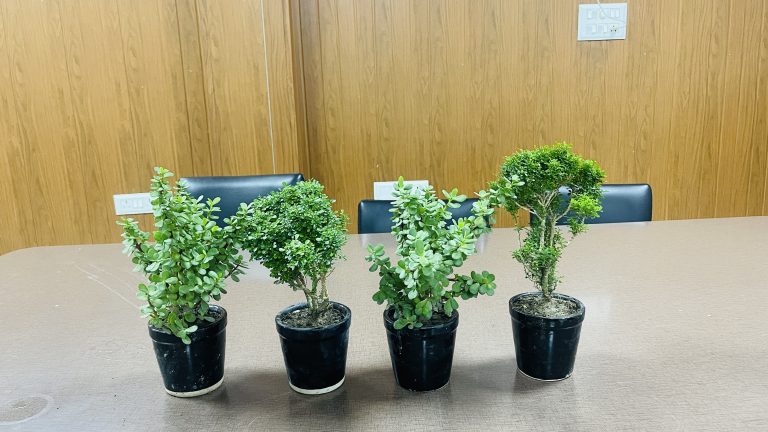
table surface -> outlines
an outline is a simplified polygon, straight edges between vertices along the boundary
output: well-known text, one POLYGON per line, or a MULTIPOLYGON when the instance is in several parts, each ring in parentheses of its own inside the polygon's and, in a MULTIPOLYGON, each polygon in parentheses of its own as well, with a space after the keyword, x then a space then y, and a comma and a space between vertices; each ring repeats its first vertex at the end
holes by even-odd
POLYGON ((464 270, 487 270, 497 274, 497 295, 462 302, 450 385, 434 392, 414 393, 399 388, 394 382, 382 320, 383 307, 370 300, 378 281, 363 259, 366 244, 383 242, 392 251, 390 235, 351 235, 345 249, 348 260, 339 264, 330 281, 331 297, 353 309, 346 382, 341 389, 323 396, 303 396, 289 389, 273 318, 282 307, 301 301, 301 295, 271 282, 265 269, 255 264, 220 302, 230 312, 224 386, 212 394, 194 399, 178 399, 165 394, 134 288, 142 279, 117 244, 30 248, 0 256, 0 305, 5 314, 0 357, 0 430, 60 431, 165 430, 302 430, 543 430, 768 430, 768 281, 768 217, 739 218, 596 225, 573 241, 565 253, 560 270, 565 279, 558 290, 580 298, 587 307, 574 374, 570 379, 554 383, 537 382, 516 373, 508 298, 531 287, 509 252, 519 244, 515 230, 499 229, 481 241, 481 251, 465 265, 464 270))

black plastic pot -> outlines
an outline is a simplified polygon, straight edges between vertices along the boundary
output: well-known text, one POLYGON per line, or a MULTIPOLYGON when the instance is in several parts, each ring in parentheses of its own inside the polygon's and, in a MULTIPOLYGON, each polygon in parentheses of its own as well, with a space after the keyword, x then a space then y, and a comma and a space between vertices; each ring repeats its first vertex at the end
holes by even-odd
POLYGON ((394 309, 388 308, 384 313, 384 323, 387 333, 392 365, 397 383, 403 388, 414 391, 427 391, 439 389, 447 384, 450 378, 455 342, 456 331, 459 321, 458 312, 454 311, 451 317, 443 323, 427 324, 417 329, 404 328, 397 331, 394 327, 394 309))
POLYGON ((225 353, 227 316, 226 310, 219 306, 211 305, 209 315, 217 319, 213 322, 200 324, 196 331, 189 334, 191 341, 190 345, 185 345, 179 338, 172 334, 149 326, 149 333, 154 345, 154 349, 166 390, 169 394, 179 397, 193 397, 208 393, 219 387, 223 381, 225 353))
POLYGON ((321 394, 330 392, 340 387, 344 383, 349 329, 351 322, 351 310, 346 306, 339 303, 331 302, 333 308, 341 312, 345 318, 340 323, 318 328, 297 328, 289 327, 281 322, 280 317, 296 310, 306 308, 306 303, 290 306, 279 313, 275 319, 277 329, 280 339, 290 387, 301 394, 321 394))
POLYGON ((519 370, 530 377, 541 380, 559 380, 567 378, 571 375, 575 362, 581 327, 585 313, 585 308, 582 302, 572 297, 560 294, 553 294, 553 297, 571 301, 578 305, 579 309, 574 315, 564 318, 544 318, 525 314, 513 309, 513 303, 518 299, 525 296, 540 296, 540 293, 523 293, 512 297, 509 302, 509 309, 511 314, 517 364, 519 370))

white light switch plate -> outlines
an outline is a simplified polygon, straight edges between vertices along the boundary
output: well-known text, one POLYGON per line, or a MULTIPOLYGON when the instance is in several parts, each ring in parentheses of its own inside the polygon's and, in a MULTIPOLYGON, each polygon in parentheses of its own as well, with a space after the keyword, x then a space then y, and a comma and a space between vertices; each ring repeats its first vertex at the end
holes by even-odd
POLYGON ((621 40, 626 39, 627 23, 627 3, 596 3, 594 4, 580 4, 578 15, 578 33, 577 38, 579 41, 602 40, 621 40))
MULTIPOLYGON (((394 185, 398 182, 394 181, 387 182, 374 182, 374 200, 394 200, 393 191, 394 193, 394 185)), ((405 184, 411 184, 418 188, 429 186, 429 180, 415 180, 413 181, 404 181, 405 184)))
POLYGON ((136 193, 134 194, 117 194, 113 196, 116 216, 117 215, 145 214, 153 212, 149 193, 136 193))

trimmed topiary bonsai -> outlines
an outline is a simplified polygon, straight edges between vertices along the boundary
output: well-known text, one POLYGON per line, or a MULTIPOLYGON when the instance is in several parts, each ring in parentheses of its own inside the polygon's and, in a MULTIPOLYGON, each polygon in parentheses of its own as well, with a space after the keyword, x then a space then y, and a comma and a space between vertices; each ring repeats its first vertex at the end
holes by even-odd
POLYGON ((515 217, 520 209, 530 212, 531 224, 527 227, 518 227, 518 233, 526 232, 525 238, 513 253, 514 258, 523 265, 526 277, 533 282, 537 292, 517 294, 509 300, 518 369, 527 376, 548 381, 561 380, 570 376, 574 367, 580 332, 586 309, 583 303, 574 297, 553 293, 561 279, 556 272, 556 266, 568 241, 556 223, 565 218, 572 238, 586 230, 585 218, 598 216, 601 210, 600 199, 604 173, 594 161, 585 160, 571 152, 569 145, 564 142, 531 150, 522 150, 506 158, 501 167, 498 180, 490 184, 491 201, 495 205, 501 205, 515 217), (562 187, 566 189, 567 197, 560 193, 562 187))
POLYGON ((241 206, 238 213, 227 221, 238 243, 251 254, 251 259, 258 261, 268 269, 276 284, 284 284, 304 294, 307 303, 290 306, 278 313, 275 319, 276 327, 280 340, 290 387, 301 394, 324 394, 339 388, 344 382, 351 312, 347 306, 328 300, 327 281, 336 261, 343 258, 341 250, 346 241, 347 216, 332 210, 332 201, 323 192, 324 188, 318 181, 312 180, 285 186, 280 190, 241 206))
POLYGON ((568 242, 562 231, 556 228, 558 221, 565 218, 572 238, 586 230, 585 219, 598 216, 602 209, 600 204, 601 188, 605 175, 597 163, 591 160, 585 160, 571 152, 571 147, 566 143, 558 143, 551 146, 545 146, 532 150, 523 150, 506 158, 501 166, 498 180, 491 183, 490 189, 498 204, 515 216, 521 208, 531 214, 531 224, 526 227, 518 227, 518 231, 526 234, 520 248, 513 252, 513 257, 524 266, 526 277, 533 282, 534 287, 541 293, 541 297, 527 297, 528 303, 519 306, 524 310, 530 310, 543 317, 552 317, 568 315, 574 309, 552 295, 561 279, 556 272, 556 266, 568 242), (562 186, 568 189, 569 200, 563 200, 559 191, 562 186))
POLYGON ((488 220, 492 219, 493 209, 489 208, 488 194, 481 192, 480 199, 473 205, 472 216, 449 225, 452 216, 448 208, 456 208, 467 199, 454 188, 451 192, 443 191, 445 201, 439 200, 431 187, 415 188, 411 185, 405 185, 401 176, 394 190, 393 226, 392 231, 397 244, 398 261, 394 265, 385 253, 383 245, 369 246, 366 260, 372 263, 370 272, 378 271, 380 278, 379 290, 373 295, 373 300, 380 304, 385 303, 394 310, 394 328, 398 330, 407 327, 411 329, 422 327, 424 323, 440 316, 450 317, 459 306, 457 298, 467 299, 483 295, 493 295, 496 288, 493 275, 485 271, 479 273, 474 271, 467 275, 455 274, 454 269, 463 265, 467 258, 475 253, 476 242, 479 236, 490 231, 488 220))
POLYGON ((286 284, 295 291, 301 291, 305 296, 307 307, 293 312, 290 317, 284 317, 291 325, 299 327, 321 327, 339 319, 338 311, 331 307, 327 290, 327 279, 333 270, 335 261, 344 258, 340 251, 346 240, 347 216, 341 212, 335 212, 332 208, 333 201, 324 194, 324 187, 317 181, 312 180, 285 186, 280 190, 255 200, 249 204, 243 203, 236 215, 227 221, 242 248, 251 254, 251 259, 258 261, 268 269, 276 284, 286 284))
POLYGON ((130 255, 137 271, 142 271, 149 281, 138 286, 138 298, 148 303, 141 310, 144 317, 148 318, 150 326, 173 334, 186 344, 190 344, 190 334, 196 331, 201 323, 212 322, 216 319, 209 314, 211 302, 220 300, 222 294, 226 293, 225 280, 230 277, 236 282, 241 271, 243 259, 227 231, 216 225, 219 197, 203 203, 189 195, 181 182, 174 187, 170 186, 168 179, 174 174, 163 167, 157 167, 151 181, 150 194, 156 229, 153 234, 154 243, 149 242, 150 234, 141 230, 137 221, 127 217, 117 223, 123 227, 124 253, 130 255))

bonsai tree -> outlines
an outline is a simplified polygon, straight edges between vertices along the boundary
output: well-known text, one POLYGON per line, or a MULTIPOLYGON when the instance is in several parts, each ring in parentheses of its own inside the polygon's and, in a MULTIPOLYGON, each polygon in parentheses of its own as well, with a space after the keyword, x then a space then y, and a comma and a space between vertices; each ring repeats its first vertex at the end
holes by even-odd
POLYGON ((564 249, 568 244, 562 232, 555 225, 565 217, 572 237, 586 231, 585 218, 598 216, 602 209, 600 205, 601 189, 605 174, 593 160, 585 160, 571 152, 570 146, 564 142, 531 150, 523 150, 506 158, 500 169, 498 180, 491 183, 490 190, 493 204, 502 206, 514 216, 521 208, 531 214, 531 225, 517 230, 527 234, 519 249, 513 252, 514 258, 524 266, 526 276, 541 293, 543 303, 552 303, 553 293, 561 279, 556 273, 556 267, 564 249), (568 188, 570 199, 565 202, 558 191, 562 186, 568 188))
POLYGON ((493 210, 489 206, 489 194, 480 192, 481 199, 473 205, 471 217, 459 219, 455 224, 447 225, 452 216, 448 209, 457 207, 467 198, 454 189, 450 192, 442 191, 446 201, 439 200, 431 187, 415 188, 411 185, 405 185, 401 176, 394 190, 393 226, 392 231, 397 243, 396 253, 399 258, 395 265, 385 254, 383 245, 369 246, 366 260, 373 263, 369 270, 373 272, 378 270, 380 278, 379 290, 373 295, 373 300, 380 304, 385 303, 394 308, 395 328, 418 328, 438 314, 450 317, 458 307, 457 298, 468 299, 482 294, 493 295, 496 287, 494 276, 486 271, 479 273, 473 271, 468 275, 455 274, 454 269, 461 266, 469 256, 475 253, 475 244, 480 235, 491 230, 486 218, 492 219, 493 210))
POLYGON ((198 324, 204 321, 216 321, 208 314, 210 301, 219 300, 225 291, 225 280, 230 277, 236 282, 242 271, 242 257, 228 233, 215 224, 218 198, 203 203, 189 195, 181 183, 172 188, 168 180, 174 174, 161 167, 157 167, 151 183, 150 194, 155 222, 154 243, 149 242, 150 234, 141 230, 136 220, 127 217, 117 223, 123 227, 124 253, 130 255, 137 271, 144 272, 149 282, 138 285, 138 298, 148 303, 140 310, 151 326, 165 330, 177 336, 186 344, 190 343, 189 334, 197 330, 198 324))
POLYGON ((328 319, 325 315, 331 310, 327 290, 327 279, 333 270, 335 261, 342 258, 341 249, 346 241, 346 227, 348 219, 342 212, 333 212, 332 201, 323 193, 324 187, 318 181, 312 180, 285 186, 280 190, 258 199, 249 204, 241 204, 238 213, 227 221, 240 245, 251 254, 251 259, 256 260, 268 268, 276 284, 286 284, 295 291, 301 291, 305 295, 308 312, 308 327, 323 326, 328 319))

